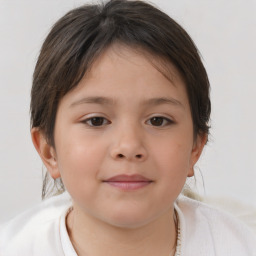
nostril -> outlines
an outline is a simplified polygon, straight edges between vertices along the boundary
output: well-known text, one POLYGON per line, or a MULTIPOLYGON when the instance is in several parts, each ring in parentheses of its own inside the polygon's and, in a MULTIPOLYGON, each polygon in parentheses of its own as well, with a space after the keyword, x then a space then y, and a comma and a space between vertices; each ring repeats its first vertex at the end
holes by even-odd
MULTIPOLYGON (((138 154, 134 156, 136 157, 134 158, 140 159, 144 156, 142 154, 138 154)), ((119 158, 123 158, 126 156, 122 154, 118 154, 117 157, 119 158)))

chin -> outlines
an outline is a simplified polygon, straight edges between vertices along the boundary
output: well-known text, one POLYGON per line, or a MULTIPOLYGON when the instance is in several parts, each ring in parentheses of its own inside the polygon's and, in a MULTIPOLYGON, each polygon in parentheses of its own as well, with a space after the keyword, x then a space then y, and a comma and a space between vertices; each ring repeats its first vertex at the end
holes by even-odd
POLYGON ((105 217, 105 222, 107 222, 112 226, 117 228, 128 229, 135 229, 140 228, 157 219, 157 218, 158 217, 153 214, 151 215, 148 213, 136 211, 137 212, 127 211, 123 212, 119 211, 120 212, 111 213, 111 217, 110 215, 107 221, 106 218, 106 214, 105 217))

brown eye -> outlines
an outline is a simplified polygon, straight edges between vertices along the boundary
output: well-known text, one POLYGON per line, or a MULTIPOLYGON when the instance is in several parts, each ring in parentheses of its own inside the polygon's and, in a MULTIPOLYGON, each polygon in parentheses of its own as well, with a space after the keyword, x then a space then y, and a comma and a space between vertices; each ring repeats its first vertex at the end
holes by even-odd
POLYGON ((151 124, 154 126, 161 126, 163 123, 164 119, 161 117, 154 117, 150 119, 151 124))
POLYGON ((159 116, 160 117, 157 116, 150 118, 148 122, 146 122, 153 126, 165 126, 170 124, 174 122, 173 121, 167 118, 159 116))
POLYGON ((109 122, 108 120, 102 117, 94 117, 87 119, 82 122, 85 123, 89 125, 90 126, 94 127, 98 126, 102 126, 108 124, 109 122))
POLYGON ((104 119, 100 117, 95 117, 91 119, 91 124, 94 126, 100 126, 104 123, 104 119))

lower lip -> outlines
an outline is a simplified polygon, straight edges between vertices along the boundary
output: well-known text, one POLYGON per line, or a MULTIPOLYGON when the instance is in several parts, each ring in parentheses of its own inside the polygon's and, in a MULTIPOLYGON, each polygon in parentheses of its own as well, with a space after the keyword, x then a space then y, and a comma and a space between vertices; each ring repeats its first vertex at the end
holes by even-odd
POLYGON ((145 187, 151 184, 151 181, 129 181, 131 182, 124 181, 126 182, 118 181, 108 181, 104 183, 106 183, 114 187, 119 188, 119 189, 128 191, 137 190, 145 187))

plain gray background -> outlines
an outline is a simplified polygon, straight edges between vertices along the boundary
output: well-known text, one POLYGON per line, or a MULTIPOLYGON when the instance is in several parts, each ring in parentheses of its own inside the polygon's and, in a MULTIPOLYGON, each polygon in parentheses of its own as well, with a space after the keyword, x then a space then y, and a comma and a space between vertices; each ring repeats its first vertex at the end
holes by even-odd
MULTIPOLYGON (((151 2, 166 12, 183 26, 191 36, 200 50, 211 82, 212 112, 211 133, 210 140, 197 166, 201 171, 204 178, 206 195, 233 198, 245 203, 256 206, 256 161, 256 87, 255 83, 256 71, 256 0, 250 0, 168 0, 155 0, 151 2)), ((0 199, 1 205, 0 222, 5 221, 40 201, 42 180, 42 164, 34 149, 30 138, 29 113, 30 90, 33 70, 41 45, 50 28, 56 20, 70 9, 88 1, 62 0, 0 0, 0 114, 1 118, 0 133, 0 199)), ((200 193, 204 193, 199 173, 199 181, 198 185, 200 193)))

